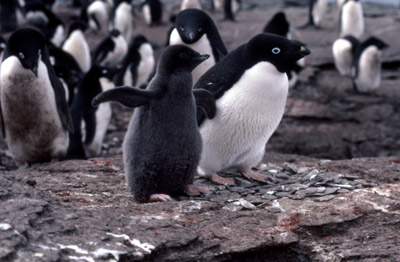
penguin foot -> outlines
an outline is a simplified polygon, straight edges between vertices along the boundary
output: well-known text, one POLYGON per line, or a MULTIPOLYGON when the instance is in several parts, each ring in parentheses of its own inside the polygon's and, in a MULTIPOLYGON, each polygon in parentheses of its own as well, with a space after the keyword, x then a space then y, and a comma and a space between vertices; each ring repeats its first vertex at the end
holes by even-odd
POLYGON ((211 181, 215 183, 220 185, 224 185, 235 186, 235 183, 233 178, 226 178, 222 177, 215 173, 214 173, 210 175, 210 177, 211 181))
POLYGON ((203 194, 210 194, 211 192, 211 190, 209 188, 201 186, 198 186, 190 184, 185 187, 185 193, 190 196, 195 196, 203 194))
POLYGON ((149 202, 162 202, 173 201, 173 200, 169 195, 165 194, 152 194, 151 196, 150 194, 149 202))
POLYGON ((258 172, 256 172, 250 169, 251 170, 241 171, 241 172, 243 176, 250 180, 252 180, 263 183, 268 183, 268 176, 262 174, 258 172))

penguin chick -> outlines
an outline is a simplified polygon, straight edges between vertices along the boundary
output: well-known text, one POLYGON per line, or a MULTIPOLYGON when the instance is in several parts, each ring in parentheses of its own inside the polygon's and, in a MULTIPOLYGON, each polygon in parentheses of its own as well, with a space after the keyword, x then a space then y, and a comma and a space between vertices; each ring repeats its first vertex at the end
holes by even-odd
POLYGON ((68 145, 68 131, 74 131, 67 103, 65 99, 65 92, 50 63, 48 51, 43 35, 37 30, 25 28, 13 33, 8 40, 0 72, 0 82, 1 88, 0 93, 3 134, 10 152, 18 165, 49 161, 54 158, 61 158, 65 156, 68 145))
POLYGON ((332 49, 335 66, 339 73, 343 76, 351 76, 351 71, 353 64, 353 58, 357 49, 359 44, 360 44, 358 40, 354 37, 350 35, 337 39, 333 44, 332 49))
POLYGON ((370 37, 360 44, 356 51, 354 58, 354 65, 353 72, 352 76, 354 89, 359 92, 369 92, 378 89, 380 85, 381 79, 381 51, 390 45, 375 37, 370 37))
POLYGON ((146 90, 129 87, 122 87, 109 90, 97 96, 93 101, 94 106, 107 101, 115 101, 130 107, 138 107, 134 112, 124 139, 123 148, 123 156, 127 181, 136 201, 140 202, 155 201, 164 201, 171 200, 170 196, 179 195, 185 192, 191 195, 209 191, 208 189, 191 185, 201 153, 201 138, 196 121, 196 110, 195 97, 197 105, 204 109, 208 117, 213 117, 215 113, 215 104, 212 96, 207 90, 192 90, 192 78, 190 72, 200 63, 210 56, 202 55, 183 45, 176 45, 167 48, 163 53, 160 59, 155 76, 146 90))
POLYGON ((192 73, 194 85, 202 75, 228 53, 220 36, 218 30, 211 17, 203 11, 198 9, 187 9, 178 13, 172 30, 169 36, 169 45, 182 44, 186 45, 198 52, 203 54, 207 54, 212 57, 203 63, 201 63, 192 73))
POLYGON ((119 30, 113 29, 109 34, 96 48, 93 57, 93 64, 103 65, 110 66, 114 66, 121 62, 126 55, 128 51, 128 44, 126 40, 119 30))
POLYGON ((231 52, 203 76, 194 87, 209 90, 216 100, 217 112, 215 118, 206 120, 202 112, 198 110, 198 121, 203 141, 203 150, 199 166, 201 172, 206 176, 210 176, 213 182, 234 185, 233 179, 224 179, 217 175, 217 172, 230 168, 235 168, 247 178, 265 182, 266 176, 255 172, 251 168, 258 164, 263 157, 266 144, 281 120, 283 115, 288 92, 288 78, 286 72, 300 59, 310 54, 309 50, 298 43, 277 35, 265 33, 253 37, 250 41, 231 52))
POLYGON ((360 39, 364 33, 365 27, 364 17, 362 4, 357 0, 346 0, 341 9, 341 14, 340 18, 341 26, 341 31, 340 36, 351 35, 356 38, 360 39))
POLYGON ((127 54, 121 64, 122 69, 117 73, 115 77, 114 82, 116 86, 123 85, 135 86, 139 88, 147 84, 154 69, 155 65, 155 61, 153 49, 151 45, 143 35, 136 35, 132 40, 127 54))
POLYGON ((82 71, 85 73, 90 69, 91 65, 91 61, 90 50, 84 34, 84 32, 87 28, 86 24, 81 21, 76 21, 70 26, 68 35, 61 48, 72 55, 79 65, 82 71))
POLYGON ((67 156, 68 159, 83 159, 89 157, 94 157, 99 156, 101 152, 101 148, 106 131, 112 115, 111 107, 109 103, 105 103, 96 108, 92 107, 91 102, 94 97, 104 91, 108 90, 109 87, 105 88, 101 83, 101 78, 113 79, 114 74, 120 69, 96 65, 94 65, 84 77, 78 88, 78 90, 71 107, 71 113, 73 122, 75 129, 73 134, 71 133, 67 156), (84 125, 84 134, 82 134, 82 120, 84 125))

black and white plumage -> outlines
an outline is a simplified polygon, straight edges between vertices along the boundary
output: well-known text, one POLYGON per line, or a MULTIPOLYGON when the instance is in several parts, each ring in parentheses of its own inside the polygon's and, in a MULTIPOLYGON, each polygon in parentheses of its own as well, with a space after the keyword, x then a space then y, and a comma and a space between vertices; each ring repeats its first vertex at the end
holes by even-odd
POLYGON ((192 184, 201 152, 201 138, 196 121, 196 103, 207 111, 207 115, 211 117, 215 114, 215 103, 210 93, 204 90, 193 91, 190 71, 209 56, 202 55, 183 45, 175 45, 167 48, 162 55, 158 65, 156 74, 146 90, 129 87, 116 88, 98 95, 93 101, 94 106, 107 101, 116 101, 130 107, 136 107, 128 128, 123 145, 123 154, 125 169, 128 185, 137 201, 144 202, 151 200, 159 200, 163 201, 170 200, 169 195, 179 195, 185 191, 190 194, 193 188, 192 184))
POLYGON ((343 76, 350 76, 351 74, 353 64, 353 60, 356 51, 360 43, 358 39, 350 35, 337 39, 333 44, 332 49, 335 66, 339 73, 343 76))
POLYGON ((94 65, 84 77, 79 85, 78 90, 71 107, 71 113, 75 129, 73 134, 70 134, 70 142, 69 144, 67 158, 72 159, 80 159, 99 156, 101 152, 101 148, 108 125, 111 119, 112 111, 109 103, 105 103, 96 108, 91 105, 91 102, 94 97, 104 91, 108 90, 111 86, 103 86, 101 81, 102 77, 111 80, 119 69, 95 65, 94 65), (84 133, 81 132, 84 125, 84 133))
POLYGON ((228 168, 236 168, 244 175, 249 178, 265 182, 265 176, 254 172, 250 169, 260 162, 264 154, 265 145, 277 127, 283 115, 289 86, 286 73, 297 61, 310 53, 308 49, 295 42, 278 35, 265 33, 253 37, 248 43, 241 46, 231 52, 203 76, 194 87, 209 90, 216 100, 217 112, 215 118, 206 120, 200 110, 198 114, 198 120, 203 141, 203 151, 199 166, 203 174, 209 176, 216 182, 233 184, 233 180, 224 181, 215 173, 228 168))
POLYGON ((162 23, 162 18, 163 12, 162 3, 158 0, 145 0, 140 4, 140 8, 142 11, 143 16, 147 25, 151 26, 156 25, 158 25, 162 23))
POLYGON ((85 23, 81 21, 77 21, 70 25, 68 36, 62 45, 62 49, 72 55, 79 65, 82 71, 85 73, 90 69, 91 65, 91 60, 90 49, 86 40, 84 33, 87 27, 85 23))
POLYGON ((155 61, 153 49, 151 45, 147 40, 145 36, 141 35, 136 35, 132 40, 129 48, 128 53, 120 65, 122 68, 119 73, 115 76, 114 82, 117 86, 121 85, 125 85, 134 86, 139 88, 147 84, 151 76, 154 71, 155 65, 155 61))
POLYGON ((203 11, 198 9, 185 9, 177 14, 174 24, 169 36, 169 45, 183 44, 188 46, 198 52, 203 54, 207 54, 211 56, 211 58, 202 63, 192 71, 193 83, 196 83, 201 76, 224 56, 228 53, 222 40, 215 24, 211 17, 203 11))
POLYGON ((80 18, 87 23, 88 23, 90 29, 91 29, 96 32, 99 32, 103 30, 108 28, 108 27, 110 8, 109 4, 106 1, 102 0, 95 0, 82 8, 80 18))
POLYGON ((113 29, 109 34, 96 48, 93 57, 93 64, 109 66, 114 66, 120 63, 126 55, 128 51, 128 44, 124 36, 117 29, 113 29))
POLYGON ((328 0, 309 0, 308 17, 308 21, 303 27, 311 26, 320 27, 321 27, 322 21, 324 20, 328 6, 328 0))
POLYGON ((224 17, 223 18, 224 20, 235 21, 235 15, 238 11, 240 8, 241 3, 240 0, 224 0, 222 8, 224 17))
POLYGON ((340 16, 341 31, 340 36, 351 35, 359 39, 363 36, 365 30, 365 26, 363 10, 362 4, 357 0, 347 0, 342 4, 340 16))
POLYGON ((1 109, 3 132, 8 148, 17 164, 34 163, 38 162, 49 161, 54 158, 63 158, 68 146, 68 131, 74 131, 67 103, 65 99, 65 92, 50 63, 49 56, 44 37, 36 30, 27 28, 18 30, 10 36, 1 66, 0 80, 1 90, 1 109))
POLYGON ((381 55, 381 50, 387 48, 388 44, 379 39, 375 37, 370 37, 359 45, 355 53, 354 60, 354 67, 352 71, 352 77, 353 81, 354 89, 359 92, 368 92, 376 90, 380 87, 381 79, 381 66, 382 62, 381 55))
POLYGON ((134 19, 132 6, 128 0, 123 0, 125 1, 121 1, 115 9, 113 20, 113 28, 119 30, 124 36, 127 41, 131 39, 134 25, 134 19))

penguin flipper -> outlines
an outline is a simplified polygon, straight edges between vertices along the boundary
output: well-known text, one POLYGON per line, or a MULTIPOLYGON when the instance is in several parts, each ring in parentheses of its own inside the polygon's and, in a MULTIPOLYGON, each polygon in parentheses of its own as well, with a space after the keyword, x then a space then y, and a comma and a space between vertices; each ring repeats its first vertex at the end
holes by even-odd
POLYGON ((216 113, 216 105, 215 100, 211 93, 208 91, 204 89, 194 89, 193 92, 195 99, 196 105, 202 109, 208 118, 213 119, 216 113))
POLYGON ((86 133, 85 140, 85 144, 88 145, 93 141, 96 131, 96 121, 95 110, 93 110, 93 107, 85 110, 84 110, 83 114, 83 118, 85 122, 85 127, 86 133))
POLYGON ((124 87, 119 87, 105 91, 96 96, 92 101, 92 106, 98 106, 100 103, 112 101, 117 102, 125 106, 132 108, 138 107, 147 104, 154 98, 158 96, 158 92, 151 90, 144 90, 133 87, 123 86, 124 87))

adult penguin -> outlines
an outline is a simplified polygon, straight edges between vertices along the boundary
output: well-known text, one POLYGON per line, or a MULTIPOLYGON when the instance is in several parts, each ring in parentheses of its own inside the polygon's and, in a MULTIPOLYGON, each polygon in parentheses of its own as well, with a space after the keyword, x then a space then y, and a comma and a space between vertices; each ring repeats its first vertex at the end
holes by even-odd
POLYGON ((210 56, 201 55, 188 47, 183 45, 175 45, 167 48, 161 56, 155 76, 145 91, 132 87, 122 87, 109 90, 97 96, 93 101, 94 105, 109 101, 115 101, 130 107, 136 107, 124 139, 123 148, 123 154, 125 170, 127 181, 136 201, 140 202, 155 201, 170 201, 172 196, 180 195, 185 192, 190 195, 195 195, 201 192, 209 193, 209 190, 192 184, 201 152, 202 143, 196 120, 196 104, 207 111, 208 116, 213 117, 215 113, 215 103, 210 93, 204 90, 193 90, 190 71, 210 56))
POLYGON ((311 53, 308 49, 298 43, 274 34, 264 33, 253 37, 250 41, 231 52, 202 76, 193 89, 199 88, 209 90, 216 100, 217 114, 213 119, 206 119, 201 111, 198 111, 198 121, 203 142, 203 149, 199 167, 203 174, 210 177, 213 182, 234 185, 233 179, 220 178, 216 173, 229 168, 235 168, 247 178, 259 181, 266 182, 266 176, 252 170, 252 168, 260 162, 264 154, 266 144, 281 120, 284 112, 289 86, 286 72, 299 60, 311 53))
POLYGON ((202 54, 207 54, 211 56, 211 58, 202 63, 192 71, 193 83, 196 83, 201 76, 228 53, 220 36, 218 30, 211 17, 203 11, 198 9, 187 9, 178 13, 175 20, 174 25, 169 35, 169 45, 183 44, 188 46, 202 54))
POLYGON ((304 28, 310 26, 320 27, 324 18, 325 18, 328 5, 328 0, 309 0, 308 17, 308 22, 303 26, 300 28, 304 28))
POLYGON ((65 97, 65 92, 50 63, 48 51, 44 38, 39 31, 27 27, 16 31, 9 38, 1 67, 0 80, 1 116, 3 132, 7 145, 14 159, 18 165, 49 161, 54 158, 64 158, 68 145, 68 131, 73 132, 73 127, 67 103, 65 97))
POLYGON ((158 0, 146 0, 139 6, 142 11, 143 16, 147 25, 150 26, 158 25, 162 24, 162 18, 163 12, 162 3, 158 0))
POLYGON ((128 44, 124 36, 119 30, 113 29, 109 34, 96 48, 93 57, 93 64, 103 65, 110 66, 114 66, 120 63, 126 55, 128 51, 128 44))
POLYGON ((341 27, 341 31, 340 35, 343 36, 347 35, 351 35, 359 39, 363 36, 365 30, 365 26, 363 10, 362 4, 357 0, 346 0, 342 6, 341 11, 340 19, 341 27))

